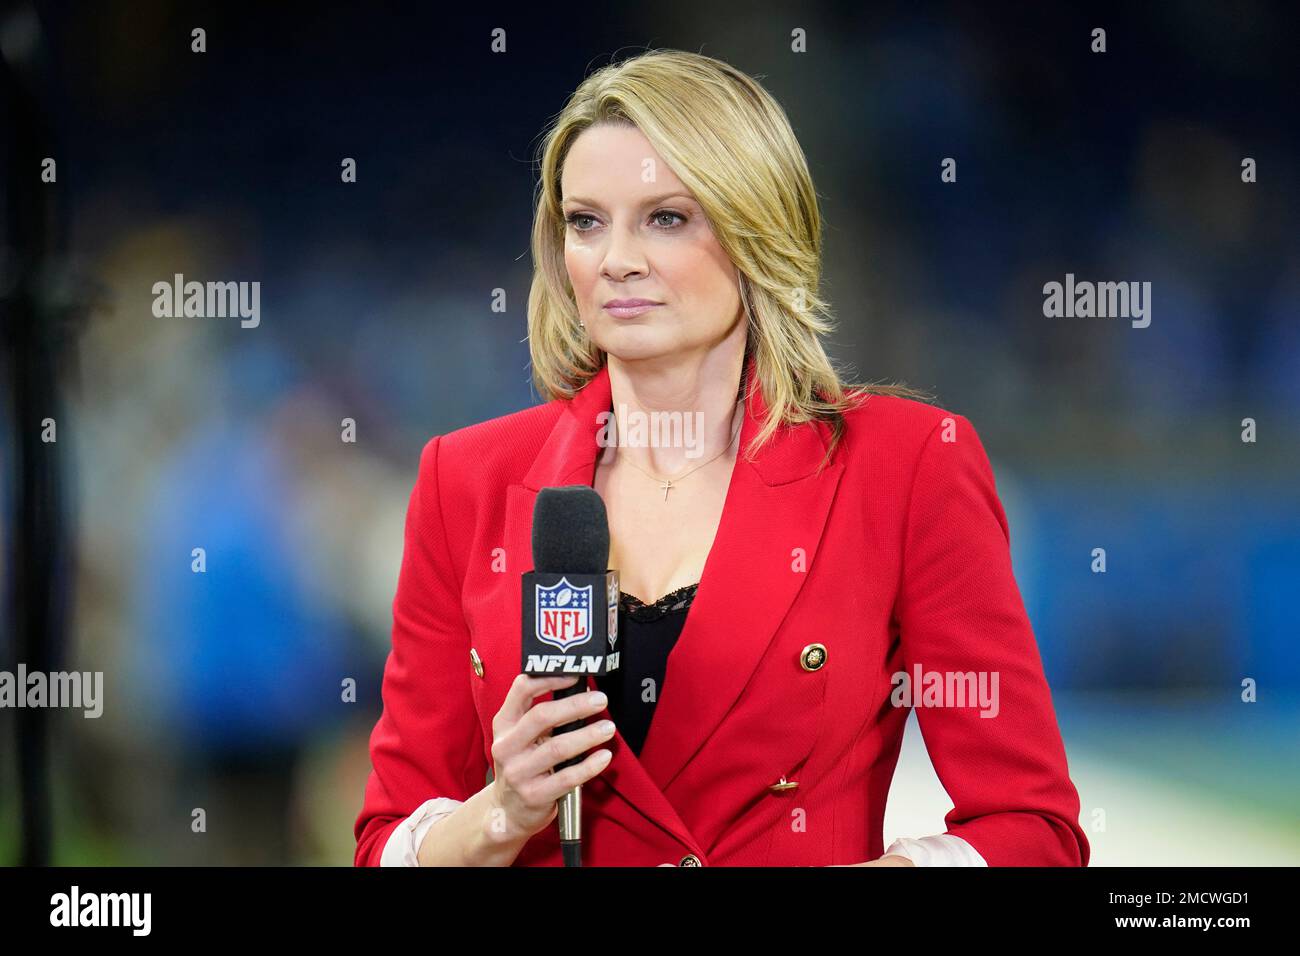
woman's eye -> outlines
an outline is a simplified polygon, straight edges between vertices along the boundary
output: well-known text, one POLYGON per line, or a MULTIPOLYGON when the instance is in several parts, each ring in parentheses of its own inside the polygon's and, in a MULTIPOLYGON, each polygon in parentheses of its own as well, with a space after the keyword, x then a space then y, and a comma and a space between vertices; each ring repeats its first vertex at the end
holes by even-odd
MULTIPOLYGON (((666 210, 661 210, 652 214, 651 221, 661 228, 666 229, 674 229, 686 221, 686 216, 675 212, 666 210), (664 222, 665 217, 670 221, 664 222)), ((596 227, 592 226, 585 227, 579 224, 580 220, 595 220, 591 214, 574 213, 565 217, 565 222, 571 225, 579 232, 591 231, 596 227)))

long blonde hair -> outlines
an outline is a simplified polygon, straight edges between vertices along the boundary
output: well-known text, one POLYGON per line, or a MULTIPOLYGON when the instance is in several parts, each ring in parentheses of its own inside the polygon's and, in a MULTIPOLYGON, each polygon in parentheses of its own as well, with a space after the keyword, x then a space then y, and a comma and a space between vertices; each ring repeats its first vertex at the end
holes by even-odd
POLYGON ((665 49, 650 51, 600 69, 582 82, 546 131, 538 152, 539 173, 532 238, 534 273, 528 304, 528 333, 535 389, 546 399, 569 398, 601 369, 607 358, 582 329, 564 259, 564 221, 560 183, 564 159, 576 137, 595 124, 631 124, 641 131, 702 206, 716 237, 737 268, 748 325, 746 361, 752 360, 769 415, 748 450, 749 456, 769 440, 782 422, 826 421, 833 433, 823 466, 842 437, 844 413, 871 393, 927 400, 931 397, 900 384, 851 384, 844 382, 824 351, 821 338, 835 329, 828 303, 818 296, 821 274, 821 217, 806 159, 783 109, 757 81, 722 61, 696 53, 665 49))

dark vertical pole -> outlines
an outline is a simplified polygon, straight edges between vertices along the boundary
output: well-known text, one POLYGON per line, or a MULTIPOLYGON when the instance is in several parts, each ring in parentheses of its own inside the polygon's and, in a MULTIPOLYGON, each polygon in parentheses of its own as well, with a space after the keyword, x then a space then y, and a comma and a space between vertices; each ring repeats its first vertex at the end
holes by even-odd
MULTIPOLYGON (((25 663, 28 672, 58 670, 62 656, 67 588, 63 573, 68 551, 58 453, 71 435, 62 419, 56 378, 62 341, 69 329, 48 291, 61 253, 60 204, 62 184, 41 182, 41 161, 48 156, 60 161, 59 180, 65 170, 39 102, 52 78, 37 73, 42 31, 29 3, 7 3, 0 8, 0 92, 5 110, 2 141, 5 149, 5 242, 12 259, 4 264, 5 281, 0 286, 0 344, 10 403, 13 456, 6 464, 12 487, 7 591, 15 663, 25 663), (42 420, 49 418, 57 423, 57 442, 42 441, 42 420)), ((21 810, 21 865, 49 865, 52 840, 48 708, 15 708, 21 810)))

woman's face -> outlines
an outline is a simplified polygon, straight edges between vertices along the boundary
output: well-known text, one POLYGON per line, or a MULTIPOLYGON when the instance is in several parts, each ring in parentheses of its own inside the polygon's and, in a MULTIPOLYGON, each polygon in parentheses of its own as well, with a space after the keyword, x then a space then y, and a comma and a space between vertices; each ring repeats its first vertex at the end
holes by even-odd
POLYGON ((565 160, 561 178, 562 211, 565 217, 565 260, 580 317, 596 347, 623 360, 647 359, 707 352, 726 338, 743 316, 735 268, 714 235, 701 207, 637 127, 607 125, 589 128, 576 138, 565 160), (654 303, 650 308, 618 310, 619 301, 644 300, 654 303))

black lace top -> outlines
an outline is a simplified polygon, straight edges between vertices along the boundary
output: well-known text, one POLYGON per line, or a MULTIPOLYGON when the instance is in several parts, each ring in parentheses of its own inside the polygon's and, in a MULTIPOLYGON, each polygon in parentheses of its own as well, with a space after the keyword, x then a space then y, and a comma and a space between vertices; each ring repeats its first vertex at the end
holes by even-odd
POLYGON ((609 698, 608 710, 619 732, 635 753, 639 754, 648 733, 656 704, 664 691, 664 680, 668 657, 680 634, 699 582, 673 590, 649 605, 627 592, 620 592, 619 621, 620 666, 616 672, 595 678, 596 684, 609 698))

